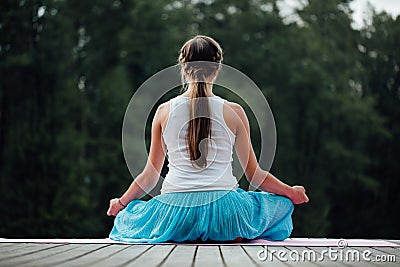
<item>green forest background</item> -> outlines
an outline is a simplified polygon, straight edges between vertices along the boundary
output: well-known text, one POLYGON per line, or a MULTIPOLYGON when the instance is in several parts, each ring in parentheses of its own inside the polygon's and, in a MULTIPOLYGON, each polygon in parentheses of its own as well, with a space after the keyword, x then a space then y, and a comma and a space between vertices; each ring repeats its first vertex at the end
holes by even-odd
POLYGON ((128 102, 137 88, 153 74, 177 62, 178 50, 185 41, 197 34, 210 35, 220 42, 224 50, 224 63, 234 67, 248 75, 262 90, 269 102, 277 125, 277 152, 271 172, 289 184, 304 184, 311 203, 295 207, 293 237, 400 238, 398 215, 400 208, 400 162, 400 16, 395 19, 385 13, 378 13, 371 9, 370 22, 360 29, 353 29, 348 0, 310 0, 291 17, 281 17, 275 0, 228 1, 208 0, 114 0, 51 0, 45 1, 1 0, 0 8, 0 237, 107 237, 114 219, 106 216, 109 199, 120 195, 133 180, 124 161, 121 143, 122 121, 128 102))

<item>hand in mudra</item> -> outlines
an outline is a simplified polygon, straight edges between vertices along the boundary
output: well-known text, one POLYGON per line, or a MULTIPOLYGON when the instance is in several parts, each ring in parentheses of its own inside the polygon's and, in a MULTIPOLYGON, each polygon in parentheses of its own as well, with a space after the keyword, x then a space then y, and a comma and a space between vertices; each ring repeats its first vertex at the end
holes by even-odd
POLYGON ((110 200, 110 205, 108 210, 107 213, 108 216, 116 216, 119 212, 120 211, 125 207, 120 203, 119 198, 115 198, 110 200))
POLYGON ((290 194, 289 197, 293 203, 294 204, 301 204, 309 202, 309 199, 307 195, 306 196, 306 191, 304 187, 302 186, 292 186, 292 189, 290 194))

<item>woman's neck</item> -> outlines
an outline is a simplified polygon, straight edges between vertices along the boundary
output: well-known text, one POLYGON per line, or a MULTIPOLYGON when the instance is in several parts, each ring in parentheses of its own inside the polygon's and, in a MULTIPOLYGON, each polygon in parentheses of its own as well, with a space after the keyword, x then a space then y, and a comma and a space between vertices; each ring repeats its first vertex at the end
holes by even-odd
MULTIPOLYGON (((207 97, 214 96, 214 93, 212 91, 213 84, 209 83, 207 83, 207 87, 206 94, 207 97)), ((190 85, 189 83, 188 88, 182 95, 188 97, 191 95, 192 90, 196 90, 196 87, 195 89, 191 83, 190 85)))

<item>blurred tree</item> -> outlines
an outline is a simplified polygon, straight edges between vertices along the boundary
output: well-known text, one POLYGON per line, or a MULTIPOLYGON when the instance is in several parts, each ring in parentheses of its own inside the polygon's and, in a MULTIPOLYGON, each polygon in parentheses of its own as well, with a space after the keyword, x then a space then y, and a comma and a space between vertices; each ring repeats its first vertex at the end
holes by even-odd
POLYGON ((79 159, 81 158, 84 140, 80 133, 80 118, 83 106, 76 84, 76 72, 71 54, 75 39, 70 21, 63 13, 64 3, 45 3, 38 1, 2 1, 0 9, 2 13, 0 43, 1 47, 0 62, 1 83, 0 88, 1 118, 0 141, 1 145, 0 166, 1 195, 5 204, 0 208, 4 215, 0 223, 0 232, 2 236, 52 236, 60 234, 71 236, 84 231, 90 232, 90 228, 76 223, 92 205, 86 201, 91 191, 82 183, 84 174, 79 159))
MULTIPOLYGON (((255 81, 267 98, 275 115, 278 139, 277 154, 271 171, 289 184, 305 184, 311 199, 309 205, 297 206, 294 216, 295 236, 385 237, 398 238, 394 214, 388 211, 388 207, 397 210, 400 204, 396 192, 400 170, 396 161, 400 146, 398 121, 400 116, 399 93, 399 19, 394 20, 386 14, 372 14, 372 24, 359 31, 351 28, 349 1, 341 0, 309 1, 289 19, 281 17, 277 0, 233 1, 147 0, 41 1, 0 1, 0 192, 3 202, 1 208, 0 237, 55 237, 86 237, 107 235, 113 220, 105 216, 109 198, 121 194, 132 180, 126 167, 121 148, 121 126, 125 110, 131 96, 140 85, 153 74, 175 63, 182 43, 196 34, 210 35, 222 44, 224 51, 224 62, 242 71, 255 81)), ((256 121, 251 119, 253 145, 258 150, 260 142, 256 121)), ((219 90, 223 97, 245 104, 240 98, 226 90, 219 90)), ((137 125, 145 124, 148 137, 153 111, 147 122, 135 121, 137 125)), ((175 90, 158 101, 162 102, 179 91, 175 90)), ((244 107, 251 118, 251 107, 244 107)), ((139 145, 137 153, 146 154, 139 145)), ((243 178, 240 185, 247 187, 243 178)), ((134 166, 139 170, 145 166, 134 166)))
POLYGON ((121 125, 125 110, 131 96, 132 90, 128 74, 123 63, 127 54, 123 48, 120 33, 122 28, 129 24, 129 13, 132 7, 128 1, 115 1, 98 0, 90 2, 68 1, 65 12, 71 18, 71 22, 74 27, 75 45, 71 48, 75 61, 75 68, 78 73, 77 86, 81 94, 84 109, 79 119, 82 126, 80 133, 84 139, 81 161, 84 173, 83 179, 89 188, 91 193, 86 200, 91 204, 91 218, 96 219, 95 222, 87 221, 93 225, 91 231, 96 235, 103 234, 108 231, 112 223, 112 219, 105 217, 109 199, 122 192, 122 186, 127 184, 123 180, 131 180, 125 164, 121 148, 121 125))
MULTIPOLYGON (((359 215, 369 212, 364 209, 359 209, 359 202, 365 192, 377 194, 379 183, 377 178, 368 174, 369 159, 365 154, 369 146, 368 139, 384 135, 383 120, 374 109, 374 100, 361 94, 361 81, 365 75, 360 55, 357 49, 360 38, 359 33, 351 28, 351 14, 347 1, 332 0, 323 2, 310 1, 306 7, 298 12, 301 19, 301 35, 297 37, 296 47, 285 48, 291 55, 291 68, 285 73, 289 74, 286 92, 279 92, 285 100, 283 104, 286 110, 278 111, 287 113, 286 119, 290 122, 288 131, 280 135, 285 164, 279 168, 285 170, 285 166, 292 166, 285 171, 288 177, 296 177, 308 187, 310 196, 315 202, 300 208, 295 217, 301 227, 297 233, 310 233, 340 237, 355 237, 364 228, 359 223, 359 215)), ((279 124, 279 115, 276 116, 279 124)), ((278 150, 277 160, 280 155, 278 150)))
POLYGON ((375 98, 376 102, 375 107, 378 113, 385 118, 385 127, 390 134, 379 138, 370 138, 369 143, 369 150, 367 154, 371 162, 369 169, 369 173, 378 179, 381 185, 379 189, 379 194, 372 196, 366 195, 362 202, 365 208, 370 210, 369 217, 364 216, 364 222, 368 221, 363 232, 358 234, 372 233, 376 236, 391 238, 400 238, 400 233, 396 225, 397 217, 397 211, 400 206, 400 199, 397 189, 400 185, 400 167, 398 163, 400 151, 400 51, 398 46, 400 38, 400 17, 393 19, 390 15, 383 12, 378 14, 373 10, 371 10, 372 18, 372 23, 364 28, 361 32, 363 40, 358 48, 363 55, 363 65, 366 69, 363 81, 363 95, 375 98))

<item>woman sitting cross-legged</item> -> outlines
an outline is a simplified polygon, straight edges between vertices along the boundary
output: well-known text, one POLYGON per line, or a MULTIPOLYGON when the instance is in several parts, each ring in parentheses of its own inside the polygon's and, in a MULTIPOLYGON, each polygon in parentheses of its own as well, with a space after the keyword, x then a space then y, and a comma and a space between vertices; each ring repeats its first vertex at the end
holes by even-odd
POLYGON ((291 216, 295 205, 309 201, 303 186, 290 186, 280 181, 270 173, 260 168, 251 144, 249 123, 243 108, 238 104, 227 101, 213 93, 213 83, 218 74, 219 66, 222 61, 222 51, 219 44, 212 38, 205 36, 197 36, 185 43, 180 52, 179 61, 183 78, 186 84, 185 91, 180 95, 159 106, 152 123, 150 152, 146 166, 122 196, 111 200, 107 215, 116 216, 110 238, 117 241, 154 243, 159 242, 211 241, 218 242, 251 239, 283 240, 289 237, 293 229, 291 216), (237 179, 232 173, 232 154, 234 147, 248 181, 263 191, 246 191, 238 187, 237 179), (156 185, 166 156, 164 148, 169 160, 169 170, 162 185, 161 194, 147 201, 138 200, 156 185))

